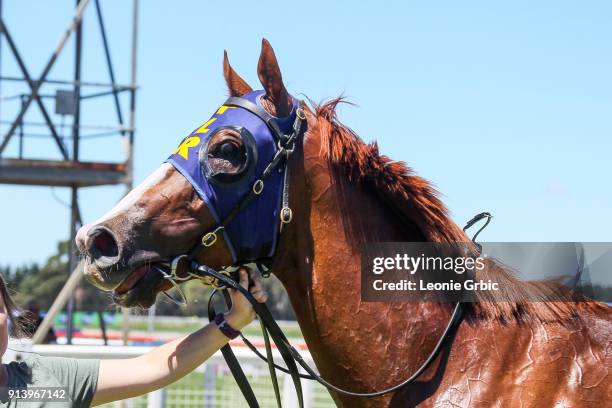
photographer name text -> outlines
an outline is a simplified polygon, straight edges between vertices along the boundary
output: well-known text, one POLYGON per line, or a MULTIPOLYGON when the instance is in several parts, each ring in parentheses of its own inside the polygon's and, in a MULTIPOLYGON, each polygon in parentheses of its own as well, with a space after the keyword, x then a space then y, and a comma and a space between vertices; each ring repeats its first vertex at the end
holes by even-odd
POLYGON ((485 281, 481 280, 476 281, 471 279, 468 279, 462 282, 456 282, 452 280, 445 282, 429 282, 422 280, 418 280, 418 282, 406 280, 402 280, 395 282, 386 282, 379 279, 373 281, 373 289, 377 291, 461 291, 465 290, 472 291, 482 291, 499 290, 499 284, 490 280, 485 281))

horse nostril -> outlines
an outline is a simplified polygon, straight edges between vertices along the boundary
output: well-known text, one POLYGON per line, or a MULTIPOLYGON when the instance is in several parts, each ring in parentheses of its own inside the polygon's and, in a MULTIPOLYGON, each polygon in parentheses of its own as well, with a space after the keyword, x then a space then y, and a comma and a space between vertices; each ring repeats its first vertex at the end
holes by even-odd
POLYGON ((119 248, 116 240, 111 231, 101 227, 95 227, 89 233, 90 240, 89 249, 89 253, 97 262, 111 265, 117 262, 119 258, 119 248))

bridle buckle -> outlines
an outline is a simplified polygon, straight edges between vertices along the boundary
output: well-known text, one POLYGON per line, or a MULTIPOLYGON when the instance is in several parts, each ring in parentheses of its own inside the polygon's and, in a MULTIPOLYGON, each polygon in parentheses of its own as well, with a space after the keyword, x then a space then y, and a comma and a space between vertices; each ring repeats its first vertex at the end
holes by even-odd
POLYGON ((252 189, 254 194, 259 195, 260 195, 264 188, 264 182, 260 179, 258 179, 253 185, 252 189))
POLYGON ((281 210, 280 215, 280 219, 283 224, 289 224, 292 220, 293 215, 292 210, 290 207, 283 207, 281 210))
POLYGON ((303 108, 301 106, 297 108, 296 112, 296 116, 302 120, 305 120, 306 118, 306 116, 303 108))
POLYGON ((218 238, 216 231, 212 231, 205 234, 202 238, 202 245, 205 247, 210 247, 215 244, 218 238))

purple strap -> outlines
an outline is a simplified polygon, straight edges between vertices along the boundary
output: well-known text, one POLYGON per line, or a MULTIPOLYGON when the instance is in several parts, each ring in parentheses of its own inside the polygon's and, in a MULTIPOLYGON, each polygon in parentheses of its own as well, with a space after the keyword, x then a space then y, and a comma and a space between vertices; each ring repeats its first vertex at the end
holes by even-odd
POLYGON ((223 313, 220 313, 215 316, 214 321, 219 329, 224 335, 230 339, 234 339, 240 335, 240 331, 238 331, 231 327, 226 320, 223 313))

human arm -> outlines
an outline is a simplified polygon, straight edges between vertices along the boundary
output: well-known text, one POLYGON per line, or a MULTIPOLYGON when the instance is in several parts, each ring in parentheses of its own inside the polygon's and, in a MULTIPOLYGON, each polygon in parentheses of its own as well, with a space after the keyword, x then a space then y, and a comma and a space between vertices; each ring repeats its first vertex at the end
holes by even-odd
MULTIPOLYGON (((188 335, 160 346, 146 354, 132 359, 106 360, 101 360, 98 376, 98 382, 92 406, 145 394, 163 387, 176 381, 195 369, 230 340, 219 330, 215 323, 210 323, 204 327, 188 335)), ((238 291, 230 290, 232 301, 232 309, 225 315, 227 323, 236 330, 240 330, 254 319, 255 314, 248 300, 238 291)), ((260 277, 251 274, 254 284, 249 290, 258 302, 265 302, 267 297, 262 287, 260 277)), ((240 285, 248 289, 249 280, 246 269, 240 269, 240 285)))

